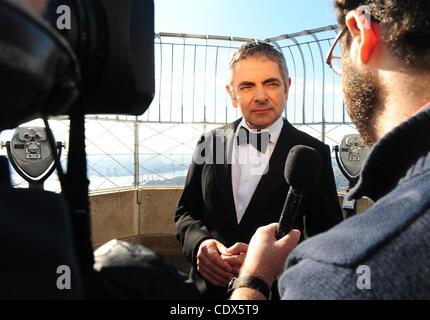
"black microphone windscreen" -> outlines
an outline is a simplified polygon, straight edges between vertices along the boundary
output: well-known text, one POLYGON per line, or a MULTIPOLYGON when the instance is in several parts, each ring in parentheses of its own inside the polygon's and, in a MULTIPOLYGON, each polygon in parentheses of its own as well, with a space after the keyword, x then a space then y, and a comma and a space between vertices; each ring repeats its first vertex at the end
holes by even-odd
POLYGON ((285 165, 284 176, 288 184, 295 190, 303 190, 311 188, 315 186, 320 177, 322 168, 322 158, 319 152, 313 148, 302 145, 296 145, 289 152, 285 165))

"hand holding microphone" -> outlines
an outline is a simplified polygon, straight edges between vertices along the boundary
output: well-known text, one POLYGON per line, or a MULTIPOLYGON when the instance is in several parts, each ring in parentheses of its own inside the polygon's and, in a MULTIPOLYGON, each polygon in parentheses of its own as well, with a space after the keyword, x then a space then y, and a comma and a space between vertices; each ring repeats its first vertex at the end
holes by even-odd
POLYGON ((292 226, 294 222, 301 203, 302 196, 305 190, 309 189, 316 185, 320 177, 322 168, 322 156, 313 148, 301 145, 297 145, 292 148, 289 153, 285 164, 284 175, 285 178, 290 187, 281 215, 276 233, 276 239, 280 239, 286 235, 292 230, 292 226))
MULTIPOLYGON (((264 292, 269 290, 273 283, 282 271, 285 263, 285 259, 298 243, 300 238, 300 230, 291 230, 300 206, 301 200, 304 191, 313 187, 320 178, 322 166, 322 160, 321 156, 315 149, 301 145, 297 145, 290 150, 285 164, 284 175, 286 180, 290 187, 278 224, 274 223, 257 229, 250 242, 244 263, 240 273, 240 277, 246 277, 257 278, 263 281, 267 286, 266 290, 256 289, 262 292, 259 297, 267 296, 264 292)), ((242 299, 242 296, 234 291, 230 299, 242 299)))

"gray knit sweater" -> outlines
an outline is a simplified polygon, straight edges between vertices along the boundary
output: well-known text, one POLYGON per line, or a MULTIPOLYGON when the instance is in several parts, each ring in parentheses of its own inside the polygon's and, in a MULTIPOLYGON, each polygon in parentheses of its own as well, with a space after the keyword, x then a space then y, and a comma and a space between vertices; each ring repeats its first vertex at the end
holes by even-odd
POLYGON ((430 106, 426 109, 395 128, 375 145, 367 160, 356 188, 349 193, 349 198, 357 199, 365 195, 375 201, 375 205, 366 212, 345 221, 323 234, 315 236, 299 245, 290 255, 286 264, 286 269, 279 279, 279 288, 282 299, 430 299, 430 106))

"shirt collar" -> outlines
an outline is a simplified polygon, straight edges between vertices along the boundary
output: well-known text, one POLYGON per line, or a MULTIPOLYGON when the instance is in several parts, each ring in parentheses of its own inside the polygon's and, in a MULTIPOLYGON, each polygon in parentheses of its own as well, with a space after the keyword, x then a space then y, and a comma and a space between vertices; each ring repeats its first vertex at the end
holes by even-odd
MULTIPOLYGON (((283 125, 284 121, 282 116, 280 116, 273 124, 266 128, 261 130, 260 132, 266 132, 268 131, 270 135, 270 142, 274 144, 276 144, 277 141, 280 135, 283 125)), ((252 132, 258 133, 257 132, 257 130, 249 128, 248 124, 244 118, 243 117, 237 128, 237 133, 239 129, 242 126, 252 132)))

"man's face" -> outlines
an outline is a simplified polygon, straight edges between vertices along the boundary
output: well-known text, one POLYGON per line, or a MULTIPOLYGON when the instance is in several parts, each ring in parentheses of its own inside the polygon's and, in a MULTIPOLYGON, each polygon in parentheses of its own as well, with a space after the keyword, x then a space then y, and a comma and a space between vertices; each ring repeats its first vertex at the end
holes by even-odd
POLYGON ((373 144, 377 141, 376 128, 377 118, 382 107, 381 94, 381 86, 377 78, 375 73, 359 71, 351 62, 351 60, 348 54, 344 54, 342 60, 342 85, 347 111, 364 141, 368 144, 373 144))
POLYGON ((289 84, 284 83, 279 66, 276 62, 267 59, 250 57, 239 61, 234 64, 232 72, 232 85, 227 87, 232 100, 233 105, 235 108, 239 107, 244 118, 251 127, 257 129, 263 129, 268 127, 272 124, 282 115, 286 101, 287 101, 289 84))

